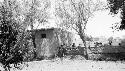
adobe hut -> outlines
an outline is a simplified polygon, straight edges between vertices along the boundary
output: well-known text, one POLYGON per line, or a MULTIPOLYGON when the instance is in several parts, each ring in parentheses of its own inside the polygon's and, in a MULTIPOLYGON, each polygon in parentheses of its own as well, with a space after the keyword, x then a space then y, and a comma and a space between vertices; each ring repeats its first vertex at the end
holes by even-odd
POLYGON ((44 57, 51 57, 57 53, 57 47, 58 47, 63 44, 67 44, 65 45, 70 46, 72 43, 72 39, 73 35, 69 32, 62 30, 58 28, 43 28, 41 29, 37 29, 32 31, 35 32, 35 40, 36 46, 37 58, 44 57))

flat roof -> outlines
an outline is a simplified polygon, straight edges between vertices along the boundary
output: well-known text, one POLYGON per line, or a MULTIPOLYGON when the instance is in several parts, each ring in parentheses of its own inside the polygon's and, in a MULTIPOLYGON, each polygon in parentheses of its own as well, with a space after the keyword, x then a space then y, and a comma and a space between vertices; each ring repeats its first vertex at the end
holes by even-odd
POLYGON ((44 28, 38 29, 28 30, 28 32, 40 31, 52 30, 57 29, 55 28, 51 27, 53 28, 44 28))

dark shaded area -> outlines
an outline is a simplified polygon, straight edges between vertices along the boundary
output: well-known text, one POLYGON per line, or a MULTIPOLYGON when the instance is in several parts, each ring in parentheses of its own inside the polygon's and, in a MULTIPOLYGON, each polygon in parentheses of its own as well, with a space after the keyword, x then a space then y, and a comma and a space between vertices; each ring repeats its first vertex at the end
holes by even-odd
POLYGON ((85 53, 84 55, 85 51, 85 47, 81 47, 77 46, 79 47, 74 46, 76 47, 71 46, 73 47, 64 46, 66 45, 58 47, 58 54, 57 52, 56 57, 62 58, 65 57, 63 58, 68 57, 71 59, 75 59, 77 56, 81 55, 79 56, 85 57, 85 53))
POLYGON ((102 61, 124 61, 125 59, 125 53, 103 53, 99 54, 99 53, 97 54, 101 56, 93 59, 93 60, 102 61))
POLYGON ((107 45, 108 46, 96 47, 92 47, 90 48, 91 52, 91 54, 90 52, 91 58, 89 59, 93 60, 102 61, 118 61, 125 60, 125 51, 124 47, 119 46, 115 46, 107 45))
POLYGON ((12 12, 8 10, 5 6, 1 6, 0 9, 0 63, 2 63, 6 71, 7 71, 11 68, 10 65, 10 64, 14 64, 15 68, 16 67, 18 63, 22 63, 23 59, 23 55, 24 55, 23 51, 21 49, 22 46, 20 44, 16 45, 18 40, 17 39, 18 34, 19 36, 18 32, 19 34, 19 30, 15 30, 13 24, 17 24, 16 21, 15 23, 13 19, 12 21, 12 12))
POLYGON ((63 46, 58 47, 58 48, 57 52, 58 51, 56 55, 57 57, 61 58, 65 56, 66 54, 67 56, 67 52, 66 48, 63 48, 63 46))
MULTIPOLYGON (((116 14, 117 14, 120 9, 121 9, 121 19, 122 19, 120 27, 117 28, 121 30, 125 29, 125 0, 108 0, 108 2, 110 6, 109 5, 110 11, 111 13, 116 14)), ((115 27, 117 27, 116 25, 115 27)))

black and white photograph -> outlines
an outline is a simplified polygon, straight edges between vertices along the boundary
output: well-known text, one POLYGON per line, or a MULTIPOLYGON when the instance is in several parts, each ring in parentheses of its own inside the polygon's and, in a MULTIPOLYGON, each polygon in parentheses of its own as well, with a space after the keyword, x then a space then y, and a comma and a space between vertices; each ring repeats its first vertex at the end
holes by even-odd
POLYGON ((0 71, 125 71, 125 0, 0 0, 0 71))

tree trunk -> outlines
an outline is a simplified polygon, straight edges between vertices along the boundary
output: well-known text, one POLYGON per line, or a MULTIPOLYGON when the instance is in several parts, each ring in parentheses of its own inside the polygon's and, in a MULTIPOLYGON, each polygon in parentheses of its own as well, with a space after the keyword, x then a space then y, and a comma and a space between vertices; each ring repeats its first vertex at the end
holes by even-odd
MULTIPOLYGON (((85 57, 88 61, 88 51, 87 53, 88 47, 86 45, 85 32, 84 33, 85 27, 85 25, 83 29, 82 27, 82 25, 83 23, 79 20, 78 24, 79 22, 78 26, 79 30, 79 35, 83 42, 85 49, 85 57)), ((86 23, 85 22, 85 24, 86 24, 86 23)))
MULTIPOLYGON (((35 31, 31 32, 31 36, 34 48, 33 51, 34 49, 34 58, 38 57, 37 56, 36 52, 36 48, 35 37, 35 32, 33 32, 35 31)), ((33 19, 32 18, 30 19, 31 23, 31 30, 33 30, 33 19)))
POLYGON ((85 35, 84 37, 83 33, 82 33, 79 35, 83 42, 85 49, 85 57, 88 61, 88 51, 87 53, 88 47, 86 46, 85 35))
POLYGON ((35 39, 35 35, 36 34, 32 33, 32 40, 34 48, 33 51, 34 49, 34 58, 38 57, 37 56, 36 51, 36 46, 35 39))

